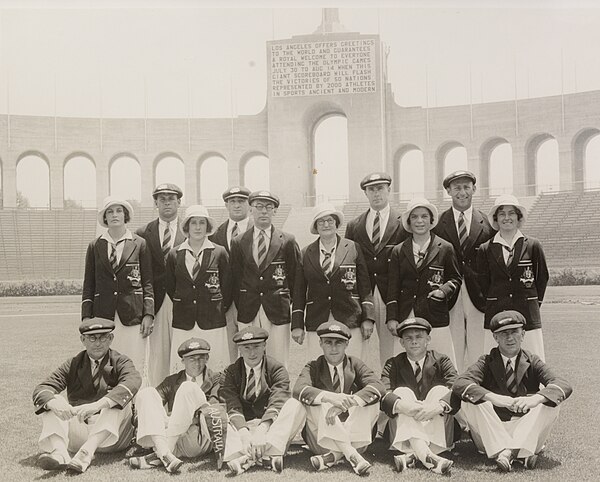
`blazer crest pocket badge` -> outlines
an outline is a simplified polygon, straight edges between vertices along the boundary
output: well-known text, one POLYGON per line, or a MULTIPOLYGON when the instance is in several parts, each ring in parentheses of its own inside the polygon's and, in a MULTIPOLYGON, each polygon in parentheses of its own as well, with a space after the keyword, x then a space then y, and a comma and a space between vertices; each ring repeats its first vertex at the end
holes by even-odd
POLYGON ((286 262, 280 262, 278 263, 274 263, 272 264, 276 264, 272 277, 277 287, 283 287, 286 279, 286 273, 284 263, 286 262))
POLYGON ((205 285, 208 290, 211 294, 215 294, 219 292, 220 290, 220 280, 218 271, 209 271, 208 273, 209 275, 207 280, 205 283, 205 285))
POLYGON ((440 288, 440 287, 444 282, 443 273, 444 275, 444 268, 431 266, 429 267, 430 271, 430 275, 427 284, 430 286, 431 290, 435 290, 440 288))
POLYGON ((521 283, 527 288, 531 288, 532 287, 535 280, 531 265, 527 265, 529 266, 526 266, 520 278, 521 283))
POLYGON ((346 290, 351 291, 355 288, 357 280, 356 279, 356 267, 352 265, 341 265, 340 268, 342 272, 341 281, 344 285, 346 290))

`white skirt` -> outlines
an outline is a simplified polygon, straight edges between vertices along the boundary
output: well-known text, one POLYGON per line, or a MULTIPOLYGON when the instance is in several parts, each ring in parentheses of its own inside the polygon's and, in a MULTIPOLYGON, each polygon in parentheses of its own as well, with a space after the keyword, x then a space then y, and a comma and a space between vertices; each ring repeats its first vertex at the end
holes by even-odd
POLYGON ((149 367, 148 360, 148 344, 149 338, 142 338, 140 331, 142 325, 127 326, 123 325, 119 318, 117 313, 115 313, 115 323, 114 338, 110 348, 130 358, 139 372, 142 376, 142 386, 149 386, 148 371, 149 367))

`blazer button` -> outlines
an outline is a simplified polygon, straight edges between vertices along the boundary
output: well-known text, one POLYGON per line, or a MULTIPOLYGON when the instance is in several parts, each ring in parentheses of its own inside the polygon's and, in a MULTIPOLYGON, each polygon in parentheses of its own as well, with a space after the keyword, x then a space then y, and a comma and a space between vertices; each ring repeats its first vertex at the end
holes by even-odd
POLYGON ((513 295, 511 294, 509 294, 509 296, 511 299, 513 295))
POLYGON ((117 279, 115 275, 113 279, 116 281, 117 279))
POLYGON ((413 299, 416 299, 418 297, 415 295, 414 294, 413 299))
POLYGON ((193 304, 196 304, 196 300, 193 300, 193 304))
POLYGON ((264 279, 262 275, 259 279, 262 281, 264 279))
POLYGON ((377 273, 374 273, 374 277, 377 277, 377 273))
POLYGON ((260 296, 263 296, 263 293, 261 291, 260 296))
POLYGON ((116 290, 113 294, 116 296, 118 294, 116 290))
POLYGON ((332 297, 328 296, 328 300, 331 300, 331 298, 332 297))
POLYGON ((194 289, 196 289, 196 286, 194 285, 191 287, 194 289))
POLYGON ((373 260, 376 261, 377 259, 377 257, 374 257, 373 260))
POLYGON ((326 283, 329 285, 330 283, 329 279, 326 283))

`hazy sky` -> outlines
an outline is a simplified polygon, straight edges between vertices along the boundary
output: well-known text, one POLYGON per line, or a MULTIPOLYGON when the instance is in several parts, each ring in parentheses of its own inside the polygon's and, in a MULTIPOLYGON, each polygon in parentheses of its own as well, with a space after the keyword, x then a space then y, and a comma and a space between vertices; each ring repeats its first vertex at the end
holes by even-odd
MULTIPOLYGON (((0 0, 0 113, 96 117, 223 117, 260 112, 265 107, 267 82, 266 41, 311 33, 321 24, 320 2, 302 1, 312 8, 277 8, 290 2, 244 2, 221 1, 221 8, 208 8, 206 2, 178 1, 77 1, 80 8, 45 8, 46 3, 33 1, 9 2, 0 0)), ((483 2, 398 1, 376 3, 380 8, 359 8, 368 2, 338 2, 341 23, 350 31, 378 35, 389 48, 388 72, 397 104, 440 106, 494 101, 600 89, 600 67, 596 50, 600 43, 600 8, 587 8, 594 2, 483 2)), ((539 184, 556 188, 558 171, 557 146, 551 142, 539 151, 544 157, 544 169, 538 171, 539 184)), ((496 154, 507 163, 497 162, 491 167, 498 190, 512 185, 510 145, 496 154)), ((81 161, 64 182, 76 199, 86 194, 93 203, 94 193, 77 181, 94 169, 81 161)), ((343 147, 324 144, 316 154, 328 158, 348 156, 343 147)), ((32 178, 31 196, 40 196, 39 205, 47 205, 47 185, 32 178)), ((459 149, 449 155, 447 167, 463 167, 467 159, 459 149)), ((175 161, 162 167, 166 173, 177 173, 179 183, 184 173, 175 161)), ((209 182, 204 190, 214 188, 209 197, 217 199, 222 186, 209 182)), ((410 176, 405 176, 406 189, 419 190, 410 176)), ((322 192, 344 184, 335 178, 322 192)), ((210 168, 215 177, 224 167, 216 164, 210 168)), ((329 194, 341 198, 347 194, 344 189, 329 194)), ((136 185, 131 197, 144 195, 136 185)), ((600 141, 590 146, 600 155, 600 141)), ((20 176, 20 187, 25 190, 26 176, 20 176)), ((328 166, 320 165, 324 178, 328 166)), ((76 2, 58 3, 70 7, 76 2)), ((600 183, 600 174, 596 168, 595 176, 600 183)))

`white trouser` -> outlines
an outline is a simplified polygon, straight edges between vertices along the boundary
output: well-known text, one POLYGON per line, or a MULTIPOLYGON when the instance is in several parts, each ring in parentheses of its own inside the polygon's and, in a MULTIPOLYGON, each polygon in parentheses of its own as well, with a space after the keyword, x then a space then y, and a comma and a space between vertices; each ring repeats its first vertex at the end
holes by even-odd
POLYGON ((124 450, 129 444, 133 435, 133 427, 131 423, 131 405, 127 404, 123 409, 115 408, 106 408, 89 418, 87 422, 80 422, 75 416, 67 421, 59 419, 52 411, 45 411, 40 415, 43 423, 42 430, 38 443, 41 452, 51 452, 55 450, 64 453, 67 449, 71 452, 77 452, 82 445, 86 442, 91 435, 107 431, 109 436, 98 446, 98 452, 113 452, 124 450))
MULTIPOLYGON (((380 367, 371 367, 376 373, 380 373, 387 360, 395 356, 400 353, 405 351, 399 342, 399 338, 391 333, 387 327, 386 320, 386 305, 382 298, 377 286, 374 289, 373 297, 375 316, 375 327, 379 341, 379 357, 380 367)), ((373 337, 368 340, 367 350, 377 349, 371 346, 371 341, 373 337)))
POLYGON ((469 426, 474 443, 480 451, 485 451, 488 457, 492 458, 498 455, 504 449, 519 449, 517 457, 523 458, 540 452, 559 413, 559 408, 540 404, 521 417, 515 417, 512 421, 503 422, 496 413, 491 402, 484 402, 477 405, 462 401, 462 410, 469 426))
MULTIPOLYGON (((445 327, 433 328, 430 334, 431 340, 428 346, 428 350, 434 350, 440 353, 447 355, 450 359, 456 368, 456 360, 452 338, 449 325, 445 327)), ((412 310, 407 318, 415 318, 414 310, 412 310)))
MULTIPOLYGON (((545 361, 545 355, 542 328, 526 331, 521 347, 523 349, 535 354, 543 361, 545 361)), ((484 338, 484 345, 485 353, 488 354, 490 350, 498 345, 494 338, 492 333, 489 329, 485 329, 484 338)))
MULTIPOLYGON (((415 453, 410 443, 410 439, 414 438, 423 440, 428 443, 431 451, 435 454, 437 454, 453 448, 453 431, 454 425, 452 416, 448 415, 436 416, 430 420, 421 422, 405 414, 398 414, 389 420, 391 447, 405 453, 415 453)), ((426 403, 438 402, 442 398, 451 390, 444 386, 434 386, 428 393, 424 401, 426 403)), ((412 390, 407 387, 397 387, 393 393, 399 396, 404 400, 416 402, 417 398, 412 390)))
POLYGON ((149 380, 151 386, 158 386, 170 373, 169 368, 171 349, 172 330, 173 304, 168 294, 166 294, 160 309, 155 315, 154 328, 153 332, 149 337, 149 348, 150 352, 149 363, 149 380))
POLYGON ((184 330, 173 327, 172 334, 172 339, 170 365, 171 373, 176 373, 185 368, 181 358, 177 352, 180 345, 187 340, 193 337, 201 338, 208 342, 211 348, 207 364, 210 369, 216 372, 222 371, 231 364, 227 338, 227 328, 224 327, 206 330, 199 328, 196 323, 191 330, 184 330))
POLYGON ((269 332, 269 337, 266 342, 266 354, 274 358, 281 363, 287 368, 288 363, 291 332, 290 324, 278 325, 272 324, 267 317, 262 305, 261 305, 255 319, 249 323, 242 323, 238 322, 238 329, 241 330, 249 326, 261 327, 269 332))
POLYGON ((459 373, 469 366, 476 362, 479 357, 484 353, 484 314, 475 307, 470 298, 465 282, 463 280, 456 303, 449 312, 450 320, 450 329, 458 366, 457 367, 459 373))
POLYGON ((135 367, 142 376, 142 386, 149 384, 148 375, 148 361, 146 358, 148 338, 142 338, 140 331, 142 325, 127 326, 123 325, 119 318, 117 313, 115 313, 115 322, 114 338, 111 344, 111 349, 129 357, 132 361, 135 367))
POLYGON ((230 358, 231 362, 234 362, 239 356, 237 345, 233 341, 233 337, 238 330, 237 325, 237 318, 238 312, 236 307, 233 302, 230 307, 226 313, 227 332, 227 336, 230 358))
POLYGON ((200 428, 194 422, 194 415, 197 409, 207 402, 205 394, 197 383, 186 381, 181 384, 175 395, 171 416, 167 415, 163 406, 161 397, 155 388, 149 387, 139 390, 136 402, 136 407, 138 415, 138 421, 137 442, 144 447, 154 447, 153 436, 172 437, 178 437, 174 452, 175 456, 194 457, 203 455, 211 451, 210 436, 203 417, 200 417, 200 428))

